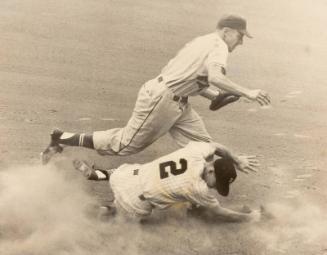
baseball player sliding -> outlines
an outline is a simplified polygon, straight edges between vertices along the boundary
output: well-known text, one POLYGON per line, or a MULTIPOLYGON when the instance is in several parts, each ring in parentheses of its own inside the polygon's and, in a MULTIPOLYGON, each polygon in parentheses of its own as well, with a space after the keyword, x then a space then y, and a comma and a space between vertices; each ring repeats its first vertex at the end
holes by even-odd
POLYGON ((235 155, 222 145, 216 143, 194 142, 190 142, 187 146, 172 153, 145 164, 125 164, 116 169, 108 170, 96 169, 88 166, 85 162, 76 160, 74 163, 75 168, 81 171, 89 180, 108 180, 115 197, 114 203, 115 207, 108 207, 112 213, 114 209, 120 214, 136 217, 138 219, 143 219, 151 214, 153 209, 164 209, 178 203, 189 202, 194 205, 205 207, 212 211, 216 216, 228 221, 256 221, 260 219, 260 210, 254 210, 249 213, 238 212, 222 207, 213 192, 215 188, 221 196, 227 196, 229 193, 229 186, 237 177, 235 167, 244 171, 249 170, 256 171, 258 163, 254 157, 248 156, 239 157, 235 155), (217 151, 223 157, 215 160, 214 155, 217 151))
POLYGON ((57 129, 52 132, 50 144, 41 154, 43 163, 46 164, 51 158, 55 154, 63 151, 63 146, 79 146, 96 150, 103 155, 119 155, 124 156, 139 152, 165 134, 169 132, 179 146, 184 147, 191 141, 198 141, 211 142, 212 138, 208 133, 201 118, 192 108, 188 100, 189 96, 201 95, 213 100, 210 109, 218 109, 242 96, 257 102, 262 105, 270 104, 269 95, 265 91, 258 89, 248 89, 233 82, 224 75, 227 63, 228 54, 234 50, 237 46, 243 44, 243 36, 251 37, 247 30, 247 24, 245 19, 236 15, 227 15, 219 20, 216 31, 196 38, 184 46, 178 53, 162 70, 158 76, 144 84, 139 91, 133 113, 125 127, 111 129, 104 131, 96 131, 91 134, 63 132, 57 129))

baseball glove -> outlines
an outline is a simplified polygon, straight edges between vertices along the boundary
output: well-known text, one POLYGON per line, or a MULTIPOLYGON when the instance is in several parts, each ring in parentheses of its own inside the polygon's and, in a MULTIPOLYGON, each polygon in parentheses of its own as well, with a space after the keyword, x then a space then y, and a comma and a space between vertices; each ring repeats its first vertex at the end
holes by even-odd
POLYGON ((228 104, 232 103, 236 101, 241 97, 236 95, 235 95, 231 93, 221 93, 213 100, 212 101, 209 107, 210 110, 215 111, 227 105, 228 104))

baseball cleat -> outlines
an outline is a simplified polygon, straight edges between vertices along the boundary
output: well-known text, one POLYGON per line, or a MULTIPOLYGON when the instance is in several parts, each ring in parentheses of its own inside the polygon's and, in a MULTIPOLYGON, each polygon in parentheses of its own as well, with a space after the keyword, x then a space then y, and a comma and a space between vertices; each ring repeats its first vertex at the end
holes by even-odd
POLYGON ((100 206, 98 209, 98 211, 97 216, 98 220, 103 221, 107 221, 111 218, 115 216, 117 213, 116 207, 112 206, 100 206))
POLYGON ((96 180, 98 179, 98 175, 96 174, 94 169, 93 166, 89 166, 89 164, 85 161, 81 161, 77 159, 76 158, 73 162, 73 165, 75 169, 79 171, 89 180, 96 180))
POLYGON ((99 209, 99 216, 112 216, 116 214, 117 212, 116 207, 108 205, 106 206, 100 206, 99 209))
POLYGON ((94 163, 91 167, 86 161, 83 161, 76 159, 73 161, 73 165, 75 169, 79 171, 89 180, 109 180, 110 176, 116 169, 110 169, 108 170, 99 168, 94 165, 94 163))
POLYGON ((79 171, 88 179, 94 179, 92 178, 92 174, 94 178, 95 176, 97 180, 97 176, 95 172, 94 171, 93 167, 89 166, 89 164, 85 161, 76 159, 73 161, 73 165, 75 169, 79 171))
POLYGON ((60 137, 63 133, 64 132, 58 129, 54 129, 56 130, 53 130, 50 136, 51 136, 51 140, 50 143, 46 149, 40 154, 41 156, 42 164, 44 164, 44 165, 48 163, 54 154, 55 155, 56 153, 60 153, 63 151, 63 147, 59 145, 59 139, 60 137))

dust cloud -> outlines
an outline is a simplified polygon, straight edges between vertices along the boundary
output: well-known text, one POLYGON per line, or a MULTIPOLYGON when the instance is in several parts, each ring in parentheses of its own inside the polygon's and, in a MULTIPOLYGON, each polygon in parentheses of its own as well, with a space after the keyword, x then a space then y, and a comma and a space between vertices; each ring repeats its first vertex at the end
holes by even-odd
POLYGON ((86 187, 82 177, 71 173, 72 171, 52 165, 45 166, 21 166, 0 170, 0 255, 10 255, 95 254, 204 254, 226 254, 231 251, 235 254, 296 254, 299 249, 306 254, 316 254, 316 251, 325 251, 323 245, 327 239, 327 217, 321 207, 316 205, 309 199, 304 197, 292 203, 281 202, 268 204, 266 209, 273 214, 274 218, 255 223, 238 223, 212 222, 198 218, 186 217, 184 210, 156 212, 153 216, 153 223, 146 226, 118 218, 104 221, 96 217, 96 213, 90 214, 90 209, 97 205, 97 200, 86 187))
POLYGON ((320 252, 327 251, 326 247, 322 247, 327 239, 327 216, 322 207, 314 203, 309 198, 303 197, 300 199, 289 203, 283 202, 272 203, 267 206, 266 210, 273 215, 274 218, 269 220, 263 220, 259 225, 254 225, 251 229, 251 238, 264 245, 266 250, 271 252, 271 254, 275 254, 275 252, 283 254, 296 254, 295 251, 302 247, 303 254, 312 254, 313 250, 317 251, 317 248, 320 252))
MULTIPOLYGON (((125 232, 133 226, 99 221, 94 215, 90 215, 90 208, 96 206, 94 197, 88 194, 80 179, 69 176, 64 170, 60 170, 53 165, 48 167, 38 166, 27 166, 11 167, 10 169, 0 170, 0 255, 59 254, 107 254, 111 252, 116 255, 121 249, 126 249, 121 233, 125 232), (108 247, 107 243, 116 243, 108 247)), ((134 233, 138 230, 138 226, 134 226, 134 233)))

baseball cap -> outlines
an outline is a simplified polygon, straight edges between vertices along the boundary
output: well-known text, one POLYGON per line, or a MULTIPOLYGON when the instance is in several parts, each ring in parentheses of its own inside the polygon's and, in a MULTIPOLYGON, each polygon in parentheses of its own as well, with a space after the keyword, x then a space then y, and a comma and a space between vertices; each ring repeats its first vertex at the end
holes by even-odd
POLYGON ((234 29, 238 31, 242 34, 250 38, 253 38, 249 32, 247 30, 247 22, 243 17, 236 15, 231 14, 229 15, 225 15, 218 21, 217 28, 222 29, 220 28, 227 27, 234 29))
POLYGON ((215 160, 214 165, 216 180, 216 188, 219 194, 223 196, 227 196, 229 193, 229 187, 232 182, 236 179, 237 175, 236 170, 232 161, 224 158, 220 158, 220 159, 215 160))

